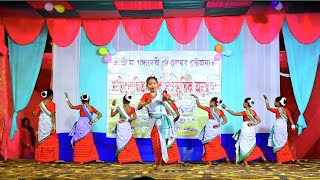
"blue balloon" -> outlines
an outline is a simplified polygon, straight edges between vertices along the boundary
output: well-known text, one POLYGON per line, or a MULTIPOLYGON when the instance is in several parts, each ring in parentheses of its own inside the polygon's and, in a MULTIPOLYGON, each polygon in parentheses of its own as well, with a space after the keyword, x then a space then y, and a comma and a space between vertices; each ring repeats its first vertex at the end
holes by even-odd
POLYGON ((117 50, 113 48, 109 50, 109 54, 112 56, 117 54, 117 50))
POLYGON ((229 57, 232 55, 232 50, 227 50, 224 52, 222 52, 223 55, 229 57))
POLYGON ((279 3, 279 1, 272 1, 271 4, 272 7, 277 7, 279 3))

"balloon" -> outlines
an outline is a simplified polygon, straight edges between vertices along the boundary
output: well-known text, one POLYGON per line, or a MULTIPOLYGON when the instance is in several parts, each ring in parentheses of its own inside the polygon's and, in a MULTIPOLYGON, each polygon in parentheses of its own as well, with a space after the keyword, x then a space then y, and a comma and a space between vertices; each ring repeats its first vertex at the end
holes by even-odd
POLYGON ((217 44, 217 46, 216 44, 214 48, 216 52, 221 53, 222 53, 223 49, 222 45, 221 44, 217 44))
POLYGON ((60 13, 63 13, 65 11, 65 7, 63 5, 57 4, 59 5, 54 5, 55 10, 60 13))
POLYGON ((277 1, 272 1, 271 4, 271 6, 275 8, 277 6, 279 6, 277 5, 281 2, 277 1))
POLYGON ((214 60, 217 61, 219 61, 220 60, 222 56, 220 52, 218 55, 217 53, 214 57, 214 60))
POLYGON ((98 50, 98 54, 104 56, 109 54, 108 50, 104 47, 100 47, 98 50))
POLYGON ((222 53, 222 54, 228 57, 230 57, 232 55, 232 51, 231 50, 227 50, 223 52, 222 53))
POLYGON ((45 10, 48 11, 52 11, 54 7, 53 4, 49 3, 46 3, 44 7, 45 10))
POLYGON ((112 56, 108 54, 109 55, 105 55, 104 57, 104 61, 105 63, 109 63, 112 62, 112 56))
POLYGON ((280 11, 283 7, 282 3, 280 1, 279 4, 274 8, 278 11, 280 11))
POLYGON ((117 50, 113 48, 109 50, 109 54, 112 56, 117 54, 117 50))

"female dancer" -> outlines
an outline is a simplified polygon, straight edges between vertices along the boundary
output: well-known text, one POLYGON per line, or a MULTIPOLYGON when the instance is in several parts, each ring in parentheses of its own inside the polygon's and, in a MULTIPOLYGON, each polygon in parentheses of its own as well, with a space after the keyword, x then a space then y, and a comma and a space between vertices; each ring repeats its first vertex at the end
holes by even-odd
POLYGON ((199 138, 202 142, 204 146, 204 151, 203 155, 202 160, 206 162, 209 162, 209 165, 212 165, 211 161, 219 160, 220 159, 225 158, 226 162, 229 163, 231 162, 227 156, 225 149, 222 147, 221 142, 220 131, 220 127, 226 123, 227 123, 227 120, 224 114, 224 112, 217 107, 222 101, 215 97, 212 98, 209 103, 210 107, 204 106, 201 105, 197 96, 195 95, 191 95, 196 98, 196 102, 198 107, 203 110, 207 111, 209 119, 207 122, 205 126, 200 133, 199 138), (221 119, 221 117, 223 121, 220 123, 221 119))
POLYGON ((57 161, 59 158, 59 143, 57 135, 55 132, 56 123, 55 112, 55 103, 52 102, 53 96, 53 92, 51 89, 47 89, 43 91, 42 90, 41 95, 44 99, 36 109, 36 110, 32 112, 33 116, 38 116, 36 115, 40 114, 39 118, 38 131, 38 146, 36 147, 35 158, 39 163, 42 162, 50 162, 57 161))
POLYGON ((30 159, 34 159, 35 147, 35 142, 34 129, 31 127, 29 118, 23 118, 22 121, 22 125, 20 129, 20 142, 21 158, 30 159))
POLYGON ((98 155, 94 141, 93 136, 91 129, 92 124, 96 122, 102 117, 101 113, 94 108, 94 107, 89 104, 90 99, 89 95, 85 93, 81 95, 81 99, 82 105, 73 106, 71 102, 70 102, 68 98, 68 95, 65 91, 65 94, 66 100, 71 110, 72 109, 80 110, 80 116, 79 120, 75 123, 69 135, 70 136, 72 136, 71 143, 74 149, 74 162, 78 162, 82 164, 88 162, 96 160, 96 162, 101 162, 98 155), (94 120, 93 117, 92 118, 93 113, 97 114, 98 115, 94 120))
POLYGON ((174 113, 171 108, 167 101, 173 101, 169 95, 158 90, 158 85, 159 87, 158 81, 156 77, 148 77, 146 81, 147 87, 150 92, 143 95, 138 106, 138 110, 142 109, 143 107, 147 107, 148 111, 148 114, 151 119, 151 125, 153 126, 152 130, 151 135, 152 144, 156 163, 155 170, 157 170, 159 165, 161 164, 162 160, 166 163, 168 162, 168 157, 167 144, 171 144, 174 140, 174 130, 173 125, 169 119, 165 110, 165 109, 169 109, 170 113, 174 113))
POLYGON ((286 98, 281 96, 276 98, 274 104, 275 108, 271 108, 268 101, 268 98, 264 95, 265 102, 266 104, 266 108, 270 111, 276 114, 276 120, 274 125, 272 129, 271 130, 268 141, 268 146, 273 147, 273 150, 276 155, 277 160, 277 164, 281 164, 284 162, 290 161, 294 162, 294 159, 288 143, 287 121, 288 120, 290 121, 292 130, 295 130, 295 126, 292 119, 290 112, 287 108, 284 107, 286 103, 286 98))
POLYGON ((248 97, 249 98, 245 98, 243 105, 245 109, 245 111, 239 112, 235 112, 229 109, 224 104, 221 106, 231 114, 235 116, 243 116, 243 121, 242 128, 232 136, 237 141, 235 145, 236 149, 236 164, 240 164, 243 160, 244 166, 247 166, 249 161, 251 161, 257 159, 261 157, 264 162, 267 162, 266 158, 265 158, 263 153, 260 148, 256 145, 256 136, 254 128, 254 126, 260 123, 261 121, 256 112, 252 109, 250 108, 254 105, 254 101, 252 98, 248 97))
POLYGON ((131 100, 132 96, 125 95, 123 98, 123 106, 118 106, 117 108, 115 107, 116 103, 115 99, 112 103, 111 112, 111 117, 113 117, 117 114, 119 113, 120 115, 120 121, 117 123, 115 131, 116 131, 117 156, 117 161, 118 159, 119 164, 133 162, 142 162, 138 147, 136 143, 135 139, 132 133, 131 125, 130 123, 137 118, 136 111, 135 113, 135 108, 130 106, 129 104, 131 100))

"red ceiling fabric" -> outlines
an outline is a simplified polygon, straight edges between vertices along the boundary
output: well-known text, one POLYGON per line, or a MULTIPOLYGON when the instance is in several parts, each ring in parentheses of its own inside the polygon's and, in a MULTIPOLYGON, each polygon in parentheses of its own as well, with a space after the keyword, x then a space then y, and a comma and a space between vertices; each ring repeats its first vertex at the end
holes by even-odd
POLYGON ((229 43, 236 39, 240 32, 243 24, 244 18, 244 16, 224 16, 222 17, 206 17, 204 18, 205 22, 205 24, 208 30, 213 37, 220 42, 225 43, 229 43))
POLYGON ((202 17, 192 17, 190 18, 166 18, 166 21, 168 29, 171 34, 175 40, 181 44, 187 44, 191 42, 195 37, 198 32, 202 19, 202 17))
POLYGON ((155 18, 153 19, 123 19, 122 22, 125 30, 128 36, 134 43, 145 46, 149 44, 154 40, 156 36, 159 31, 163 21, 163 18, 155 18))
POLYGON ((255 39, 258 42, 262 44, 267 44, 273 41, 278 35, 282 27, 284 16, 285 6, 282 11, 278 11, 273 8, 272 6, 266 6, 268 7, 261 6, 263 7, 256 7, 250 8, 247 14, 246 15, 246 20, 250 31, 252 35, 255 39))
POLYGON ((120 20, 118 19, 109 20, 103 19, 85 19, 87 20, 83 20, 83 23, 84 29, 89 40, 94 44, 98 46, 102 46, 106 45, 111 41, 118 29, 119 23, 120 25, 120 20))
POLYGON ((22 17, 16 18, 18 17, 6 17, 2 19, 4 23, 7 31, 9 35, 14 42, 18 44, 24 45, 28 44, 32 42, 37 38, 43 27, 44 23, 44 18, 22 17))
POLYGON ((163 8, 163 2, 161 1, 114 1, 115 6, 117 10, 162 10, 163 8))
POLYGON ((302 14, 286 14, 286 19, 291 32, 298 41, 304 44, 309 44, 314 42, 319 38, 320 34, 320 13, 313 13, 315 14, 309 13, 306 13, 302 14))
POLYGON ((64 6, 66 10, 73 10, 73 7, 68 3, 70 2, 62 1, 28 1, 28 4, 32 6, 33 8, 38 9, 46 9, 44 8, 45 4, 50 3, 53 5, 62 5, 64 6))
POLYGON ((4 25, 1 17, 0 20, 0 56, 1 54, 6 57, 8 52, 8 50, 5 44, 5 38, 4 25))
POLYGON ((82 21, 81 19, 65 18, 48 18, 46 20, 49 32, 52 38, 53 42, 57 45, 61 47, 65 47, 70 45, 74 41, 77 36, 79 32, 82 21))
POLYGON ((236 2, 229 1, 215 0, 213 1, 208 1, 206 7, 209 8, 216 8, 233 7, 246 7, 251 5, 252 3, 252 1, 234 1, 236 2))

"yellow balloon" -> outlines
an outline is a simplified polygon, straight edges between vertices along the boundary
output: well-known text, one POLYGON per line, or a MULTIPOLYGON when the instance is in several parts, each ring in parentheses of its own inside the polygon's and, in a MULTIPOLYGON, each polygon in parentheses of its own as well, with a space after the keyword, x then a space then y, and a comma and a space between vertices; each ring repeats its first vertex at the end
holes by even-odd
POLYGON ((100 49, 98 50, 99 54, 104 56, 109 54, 108 50, 104 47, 100 47, 102 48, 98 48, 100 49))
POLYGON ((63 5, 57 4, 59 5, 54 5, 54 7, 57 12, 61 13, 65 12, 65 7, 63 5))

